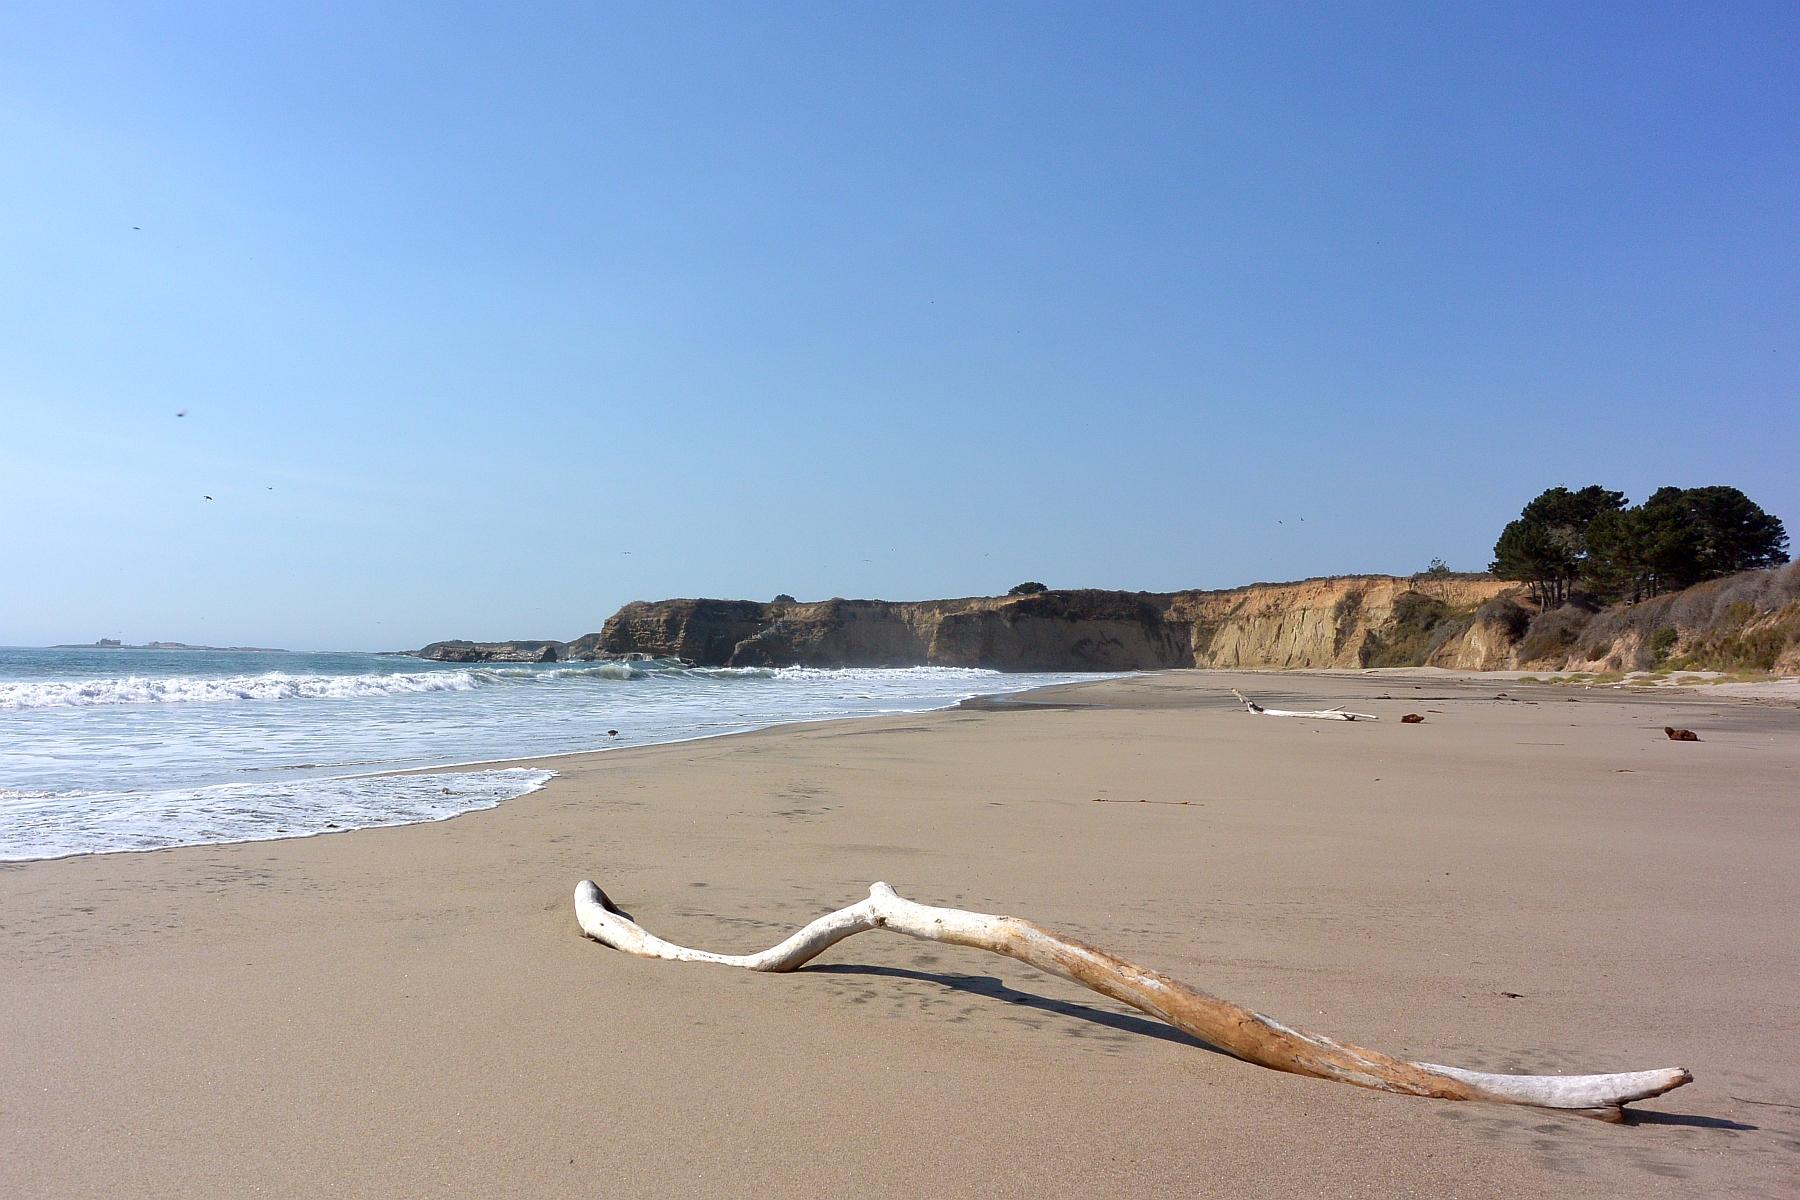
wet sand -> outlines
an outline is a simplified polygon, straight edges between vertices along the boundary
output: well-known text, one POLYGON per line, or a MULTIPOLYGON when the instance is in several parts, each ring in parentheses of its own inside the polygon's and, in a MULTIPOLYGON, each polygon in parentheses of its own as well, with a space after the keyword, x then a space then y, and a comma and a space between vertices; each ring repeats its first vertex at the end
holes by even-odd
POLYGON ((11 1196, 863 1196, 1796 1195, 1800 1154, 1800 709, 1724 698, 1435 677, 1178 672, 1036 693, 1026 701, 557 759, 545 791, 437 825, 0 867, 0 1194, 11 1196), (579 937, 569 893, 592 876, 652 931, 712 949, 759 949, 884 878, 912 899, 1027 916, 1297 1025, 1406 1056, 1489 1070, 1596 1071, 1687 1065, 1698 1078, 1620 1127, 1532 1110, 1409 1099, 1272 1072, 1231 1060, 1081 988, 995 956, 867 932, 784 977, 630 958, 579 937), (1349 706, 1384 716, 1371 725, 1255 718, 1229 703, 1232 684, 1275 707, 1349 706), (1702 742, 1667 742, 1663 724, 1695 728, 1702 742))

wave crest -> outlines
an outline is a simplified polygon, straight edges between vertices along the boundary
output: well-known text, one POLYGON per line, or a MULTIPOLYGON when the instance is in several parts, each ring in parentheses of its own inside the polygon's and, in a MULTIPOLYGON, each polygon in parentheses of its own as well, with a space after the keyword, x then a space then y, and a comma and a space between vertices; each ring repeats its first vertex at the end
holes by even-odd
POLYGON ((349 699, 441 692, 466 692, 489 686, 542 685, 601 681, 724 682, 771 680, 815 684, 828 681, 842 687, 870 681, 888 690, 909 677, 964 680, 994 677, 995 672, 976 668, 924 667, 907 668, 693 667, 671 660, 623 660, 551 667, 491 665, 415 672, 348 674, 296 674, 280 672, 230 676, 138 676, 52 680, 0 681, 0 711, 122 705, 349 699))
POLYGON ((278 672, 256 675, 216 677, 193 676, 100 678, 96 679, 0 682, 0 710, 168 703, 202 703, 244 700, 335 699, 431 692, 468 691, 479 685, 471 670, 390 674, 338 675, 295 675, 278 672))

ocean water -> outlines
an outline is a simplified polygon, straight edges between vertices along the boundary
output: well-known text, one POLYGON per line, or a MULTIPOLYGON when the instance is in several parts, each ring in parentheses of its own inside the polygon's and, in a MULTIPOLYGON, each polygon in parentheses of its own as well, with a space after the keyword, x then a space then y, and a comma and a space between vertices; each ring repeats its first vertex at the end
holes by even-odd
POLYGON ((0 861, 311 835, 335 830, 430 821, 493 805, 544 786, 551 771, 476 766, 428 776, 393 776, 383 772, 684 740, 789 722, 940 709, 973 695, 1006 692, 1096 676, 1002 673, 954 668, 824 670, 692 668, 670 661, 466 666, 368 654, 85 649, 0 649, 0 861))

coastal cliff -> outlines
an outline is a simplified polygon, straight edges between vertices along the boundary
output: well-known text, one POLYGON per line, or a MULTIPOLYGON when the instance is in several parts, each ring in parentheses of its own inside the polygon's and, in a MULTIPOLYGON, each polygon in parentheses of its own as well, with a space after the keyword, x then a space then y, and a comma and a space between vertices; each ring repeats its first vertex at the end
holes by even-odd
POLYGON ((1135 593, 1087 590, 1048 591, 1030 595, 905 602, 836 599, 809 603, 681 599, 627 604, 596 633, 569 643, 567 657, 585 659, 639 655, 679 657, 699 664, 726 666, 964 666, 1008 670, 1104 671, 1183 667, 1307 667, 1417 664, 1434 655, 1456 658, 1482 604, 1515 589, 1513 585, 1479 576, 1436 579, 1365 576, 1245 587, 1221 592, 1135 593))
POLYGON ((1701 583, 1631 605, 1617 605, 1596 611, 1573 604, 1549 610, 1532 619, 1515 648, 1509 666, 1606 672, 1637 670, 1710 670, 1736 672, 1800 674, 1800 561, 1773 568, 1749 571, 1701 583))
POLYGON ((753 666, 979 666, 1005 670, 1123 670, 1184 665, 1190 652, 1185 629, 1167 619, 1167 597, 1096 591, 1066 591, 1016 597, 899 602, 836 599, 810 603, 679 600, 629 604, 607 621, 601 632, 570 644, 573 657, 614 657, 627 654, 673 655, 706 665, 753 666))
POLYGON ((1709 581, 1681 592, 1597 611, 1572 604, 1542 611, 1514 583, 1476 575, 1352 576, 1209 591, 1138 593, 1091 590, 1047 591, 1026 595, 903 602, 835 599, 815 602, 676 599, 626 604, 597 632, 570 641, 438 642, 415 652, 419 657, 453 662, 543 662, 665 656, 707 666, 893 667, 936 665, 1019 671, 1113 671, 1167 668, 1345 668, 1430 666, 1469 671, 1522 668, 1609 671, 1654 669, 1800 671, 1800 563, 1709 581))

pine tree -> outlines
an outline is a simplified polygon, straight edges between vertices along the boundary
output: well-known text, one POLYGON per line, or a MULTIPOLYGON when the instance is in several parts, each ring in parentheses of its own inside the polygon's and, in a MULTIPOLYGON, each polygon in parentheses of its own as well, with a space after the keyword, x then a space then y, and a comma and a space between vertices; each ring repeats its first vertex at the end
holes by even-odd
POLYGON ((1599 516, 1619 511, 1626 501, 1623 493, 1591 485, 1576 491, 1560 486, 1546 490, 1524 507, 1519 518, 1507 525, 1495 546, 1495 557, 1489 571, 1502 578, 1527 581, 1535 598, 1546 607, 1567 601, 1572 583, 1581 576, 1588 556, 1588 531, 1599 516))
POLYGON ((1599 514, 1588 527, 1581 581, 1593 593, 1604 598, 1637 600, 1740 571, 1777 565, 1787 561, 1787 536, 1780 520, 1765 512, 1735 487, 1719 486, 1683 489, 1670 486, 1659 489, 1639 506, 1599 514))

